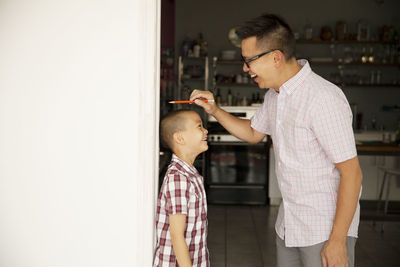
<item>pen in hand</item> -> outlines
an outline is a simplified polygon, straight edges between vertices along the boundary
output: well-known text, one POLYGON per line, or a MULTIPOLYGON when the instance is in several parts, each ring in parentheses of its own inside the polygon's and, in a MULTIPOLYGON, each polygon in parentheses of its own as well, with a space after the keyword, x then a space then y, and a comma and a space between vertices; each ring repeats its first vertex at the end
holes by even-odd
MULTIPOLYGON (((171 101, 168 103, 173 104, 191 104, 196 102, 193 100, 174 100, 176 101, 171 101)), ((200 100, 206 103, 211 103, 215 101, 211 99, 209 99, 211 100, 207 99, 197 99, 200 100)))

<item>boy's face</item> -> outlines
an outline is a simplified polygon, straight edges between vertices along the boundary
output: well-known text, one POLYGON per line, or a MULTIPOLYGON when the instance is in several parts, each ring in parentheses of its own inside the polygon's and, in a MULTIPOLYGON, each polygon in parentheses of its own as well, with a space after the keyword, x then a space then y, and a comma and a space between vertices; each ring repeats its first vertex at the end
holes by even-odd
POLYGON ((185 115, 185 130, 181 132, 183 137, 185 141, 185 150, 187 147, 188 152, 193 153, 197 155, 207 150, 208 148, 207 139, 207 135, 208 131, 204 128, 203 129, 202 121, 199 115, 195 112, 187 112, 185 115))

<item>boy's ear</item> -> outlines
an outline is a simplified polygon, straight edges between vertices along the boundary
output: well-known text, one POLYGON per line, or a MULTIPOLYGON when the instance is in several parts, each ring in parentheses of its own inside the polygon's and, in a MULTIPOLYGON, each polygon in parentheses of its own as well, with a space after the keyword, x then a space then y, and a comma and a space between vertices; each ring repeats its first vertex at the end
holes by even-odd
POLYGON ((183 145, 184 143, 184 139, 181 131, 178 131, 173 134, 173 138, 174 142, 176 142, 178 144, 183 145))

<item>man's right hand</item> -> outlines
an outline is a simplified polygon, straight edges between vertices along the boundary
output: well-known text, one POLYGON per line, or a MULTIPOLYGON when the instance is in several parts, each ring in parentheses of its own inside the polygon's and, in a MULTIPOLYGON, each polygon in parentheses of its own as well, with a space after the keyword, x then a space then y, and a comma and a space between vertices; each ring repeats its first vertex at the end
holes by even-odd
POLYGON ((190 97, 190 100, 195 100, 195 103, 200 106, 203 107, 206 112, 211 115, 214 115, 218 109, 218 108, 215 102, 212 102, 206 103, 202 101, 195 99, 203 99, 214 100, 214 96, 213 95, 210 91, 195 90, 191 93, 190 97))
POLYGON ((207 103, 195 99, 207 99, 212 100, 214 99, 213 94, 209 91, 194 90, 190 96, 190 100, 195 100, 196 104, 204 108, 207 113, 215 117, 220 124, 229 132, 233 135, 240 139, 250 143, 257 143, 261 141, 265 136, 265 134, 254 130, 251 126, 251 121, 248 119, 244 119, 238 118, 225 111, 217 106, 215 102, 207 103))

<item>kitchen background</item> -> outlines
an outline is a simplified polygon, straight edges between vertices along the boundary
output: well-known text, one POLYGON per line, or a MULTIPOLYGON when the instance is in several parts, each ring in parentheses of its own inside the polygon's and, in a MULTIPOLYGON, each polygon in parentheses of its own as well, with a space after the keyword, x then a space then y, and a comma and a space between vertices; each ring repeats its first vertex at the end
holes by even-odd
MULTIPOLYGON (((161 82, 161 116, 174 108, 186 108, 190 106, 168 105, 168 99, 187 99, 192 89, 207 89, 213 91, 217 101, 221 106, 258 106, 262 101, 265 90, 259 88, 243 73, 240 59, 240 48, 235 45, 234 27, 241 25, 245 21, 266 12, 276 13, 284 17, 291 26, 297 39, 297 58, 305 58, 309 60, 314 71, 342 88, 350 103, 354 114, 353 125, 357 141, 390 143, 395 141, 400 122, 400 17, 398 13, 400 2, 393 0, 343 0, 322 2, 315 0, 308 0, 300 2, 286 1, 249 1, 245 4, 241 1, 213 1, 209 0, 201 1, 164 0, 162 5, 161 82)), ((378 194, 379 172, 377 167, 393 161, 395 165, 395 157, 379 157, 375 155, 361 157, 364 169, 375 168, 365 173, 373 190, 364 192, 363 197, 369 199, 376 199, 378 194)), ((210 170, 209 162, 199 163, 200 159, 197 165, 206 171, 210 170)), ((276 183, 269 177, 270 191, 277 192, 276 183)), ((272 157, 269 157, 269 174, 273 175, 272 157)), ((392 198, 400 201, 400 188, 392 198)), ((208 118, 201 109, 196 109, 202 114, 206 123, 208 118)))
MULTIPOLYGON (((210 229, 209 242, 213 266, 274 266, 273 226, 276 214, 276 206, 282 201, 275 175, 275 161, 270 139, 255 145, 249 145, 229 135, 200 109, 193 105, 169 105, 168 101, 174 99, 187 99, 193 89, 207 89, 213 92, 218 104, 228 111, 238 116, 249 118, 262 102, 265 89, 260 89, 243 73, 240 52, 233 30, 245 21, 266 12, 279 14, 291 25, 297 40, 297 59, 304 58, 309 60, 314 71, 339 86, 347 97, 354 115, 353 122, 360 163, 363 173, 363 189, 361 197, 361 208, 360 244, 357 248, 357 266, 396 266, 395 260, 400 248, 398 224, 386 225, 386 236, 377 234, 375 220, 385 221, 389 220, 400 221, 400 176, 391 176, 387 179, 396 181, 382 187, 384 169, 400 169, 400 147, 396 145, 400 123, 400 0, 348 0, 326 1, 313 0, 297 1, 270 1, 206 0, 200 1, 162 0, 160 110, 162 116, 172 109, 193 108, 201 114, 209 131, 209 150, 198 157, 194 165, 204 175, 208 201, 210 205, 210 229), (382 188, 386 189, 381 199, 390 199, 388 207, 389 215, 375 212, 382 188), (243 236, 255 235, 256 245, 229 230, 233 228, 242 230, 243 236), (246 255, 238 253, 239 243, 245 244, 246 255), (268 228, 260 233, 256 224, 262 229, 268 228), (235 222, 236 217, 244 218, 235 222)), ((160 167, 160 185, 166 169, 169 155, 166 149, 161 148, 160 167)))
MULTIPOLYGON (((399 14, 400 2, 395 0, 354 0, 320 1, 316 0, 296 1, 247 1, 229 0, 215 1, 208 0, 200 1, 166 0, 164 7, 174 5, 176 9, 170 9, 164 17, 170 28, 162 33, 168 33, 162 45, 174 59, 174 88, 168 87, 168 91, 176 96, 183 92, 178 87, 178 56, 183 55, 184 45, 200 38, 206 41, 209 63, 209 90, 219 89, 223 102, 227 102, 228 89, 235 98, 239 94, 242 99, 245 95, 249 104, 253 93, 265 93, 254 86, 221 85, 213 86, 214 73, 212 61, 213 56, 221 58, 223 51, 237 51, 233 59, 240 59, 240 49, 232 45, 228 38, 229 30, 241 24, 248 19, 259 15, 264 12, 278 13, 285 18, 300 39, 310 38, 314 40, 320 37, 322 27, 327 26, 331 29, 332 35, 325 35, 327 39, 336 38, 336 29, 341 26, 337 22, 343 22, 347 28, 344 38, 356 39, 360 26, 369 31, 362 39, 375 42, 350 42, 328 43, 298 41, 297 46, 297 58, 314 59, 311 66, 314 71, 333 82, 339 83, 350 103, 355 105, 359 118, 359 128, 396 130, 400 116, 400 99, 399 44, 390 42, 380 42, 381 40, 392 41, 399 39, 400 18, 399 14), (361 64, 362 55, 374 57, 374 64, 361 64), (382 26, 387 26, 386 35, 382 36, 382 26), (338 65, 331 60, 351 63, 338 65), (350 85, 343 86, 343 82, 350 85)), ((217 76, 241 74, 242 65, 217 64, 217 76)), ((195 73, 201 70, 193 66, 203 66, 202 62, 184 62, 185 67, 192 66, 189 72, 195 73)), ((204 88, 203 82, 185 82, 187 89, 204 88)), ((220 81, 225 77, 218 77, 220 81)))

